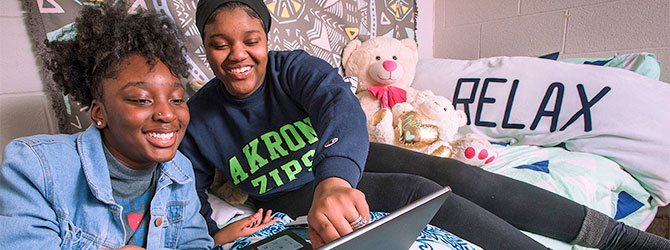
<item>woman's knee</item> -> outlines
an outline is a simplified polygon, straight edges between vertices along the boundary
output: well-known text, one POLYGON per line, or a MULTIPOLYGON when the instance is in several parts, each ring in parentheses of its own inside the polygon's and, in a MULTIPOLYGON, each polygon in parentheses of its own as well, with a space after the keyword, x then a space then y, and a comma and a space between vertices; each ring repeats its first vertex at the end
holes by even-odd
POLYGON ((367 189, 376 190, 379 192, 394 194, 402 193, 410 191, 424 193, 429 193, 441 189, 442 185, 425 177, 419 175, 403 173, 364 173, 362 180, 359 183, 359 189, 367 189))
POLYGON ((408 174, 403 177, 403 182, 400 182, 405 184, 405 188, 412 191, 414 198, 419 198, 436 191, 442 188, 443 186, 436 182, 425 177, 417 175, 412 175, 408 174))

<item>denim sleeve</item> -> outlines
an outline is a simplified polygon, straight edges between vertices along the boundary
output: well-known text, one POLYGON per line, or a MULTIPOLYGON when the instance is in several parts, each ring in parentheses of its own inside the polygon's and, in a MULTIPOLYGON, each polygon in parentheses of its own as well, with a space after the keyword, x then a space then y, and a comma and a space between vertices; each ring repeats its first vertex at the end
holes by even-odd
POLYGON ((56 213, 51 206, 54 192, 50 188, 52 183, 49 165, 42 161, 35 149, 20 141, 14 140, 6 146, 0 171, 0 226, 0 245, 5 249, 58 249, 62 240, 59 235, 60 230, 56 213))
MULTIPOLYGON (((208 249, 212 248, 214 244, 213 240, 209 234, 207 225, 204 218, 200 213, 200 209, 201 205, 195 188, 195 181, 191 181, 185 184, 189 199, 189 202, 184 212, 184 223, 182 229, 182 236, 178 245, 178 249, 208 249), (206 245, 206 248, 202 247, 206 245)), ((192 169, 191 164, 188 164, 187 171, 188 176, 194 179, 194 175, 192 169)))
POLYGON ((219 230, 216 223, 211 217, 213 211, 207 199, 207 194, 204 192, 210 187, 213 182, 214 172, 214 168, 207 165, 203 160, 204 158, 198 150, 192 135, 189 131, 193 131, 192 126, 190 124, 180 145, 179 150, 182 153, 191 161, 195 182, 194 186, 197 193, 197 197, 200 203, 199 212, 205 219, 209 234, 212 236, 219 230))

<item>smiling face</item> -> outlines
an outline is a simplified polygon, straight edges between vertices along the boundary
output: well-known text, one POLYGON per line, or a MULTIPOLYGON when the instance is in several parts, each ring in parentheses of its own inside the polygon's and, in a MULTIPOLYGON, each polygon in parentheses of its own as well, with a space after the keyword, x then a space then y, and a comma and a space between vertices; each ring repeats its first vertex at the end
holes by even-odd
POLYGON ((250 16, 241 8, 222 10, 216 14, 214 22, 205 25, 205 44, 207 58, 214 73, 218 79, 222 81, 229 94, 239 98, 247 97, 260 87, 263 82, 266 72, 268 48, 267 43, 267 38, 260 20, 250 16))
POLYGON ((157 61, 152 65, 148 63, 147 58, 137 55, 131 55, 122 61, 117 74, 115 78, 103 78, 102 83, 102 100, 94 100, 91 106, 91 117, 96 126, 102 130, 103 142, 113 156, 124 165, 133 169, 147 169, 153 167, 159 162, 169 161, 173 158, 183 137, 190 118, 184 95, 184 89, 179 80, 164 63, 157 61))

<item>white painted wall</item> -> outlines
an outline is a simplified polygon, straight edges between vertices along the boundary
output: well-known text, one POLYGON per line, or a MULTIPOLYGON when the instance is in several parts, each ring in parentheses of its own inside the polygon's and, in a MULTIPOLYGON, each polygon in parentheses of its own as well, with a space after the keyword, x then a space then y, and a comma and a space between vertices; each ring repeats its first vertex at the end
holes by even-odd
POLYGON ((670 83, 670 0, 664 0, 434 0, 434 12, 433 57, 461 59, 474 59, 495 56, 538 56, 555 52, 561 52, 560 58, 591 57, 608 57, 620 54, 639 52, 647 52, 654 53, 662 64, 661 80, 670 83))
POLYGON ((417 17, 417 23, 416 38, 418 45, 419 58, 433 58, 433 45, 435 26, 435 16, 436 12, 435 7, 435 1, 443 1, 441 0, 416 0, 417 9, 420 14, 417 17))
POLYGON ((0 5, 0 55, 0 146, 3 150, 5 145, 15 138, 40 133, 54 133, 58 131, 57 123, 38 72, 38 62, 32 47, 25 24, 25 13, 20 0, 1 0, 0 5))

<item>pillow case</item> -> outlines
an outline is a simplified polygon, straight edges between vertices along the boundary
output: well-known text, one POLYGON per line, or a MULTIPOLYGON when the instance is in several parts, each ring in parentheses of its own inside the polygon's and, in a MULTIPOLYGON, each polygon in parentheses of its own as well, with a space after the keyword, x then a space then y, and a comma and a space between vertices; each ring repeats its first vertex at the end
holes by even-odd
POLYGON ((559 55, 560 57, 560 52, 555 52, 548 54, 537 57, 540 58, 552 60, 558 60, 559 55))
POLYGON ((558 59, 561 61, 583 64, 588 64, 621 68, 629 70, 656 80, 659 80, 661 72, 661 64, 657 59, 655 55, 651 53, 633 53, 629 54, 626 54, 614 56, 607 58, 568 58, 558 59))
POLYGON ((418 89, 430 89, 436 94, 450 98, 456 109, 464 110, 468 117, 468 125, 462 128, 462 133, 477 133, 485 136, 492 141, 523 145, 562 146, 569 150, 598 154, 609 158, 618 163, 647 189, 654 199, 653 205, 667 205, 670 201, 670 134, 667 128, 670 123, 670 118, 667 114, 670 109, 670 85, 623 69, 570 63, 530 57, 492 57, 476 60, 420 59, 417 65, 417 72, 412 86, 418 89))

